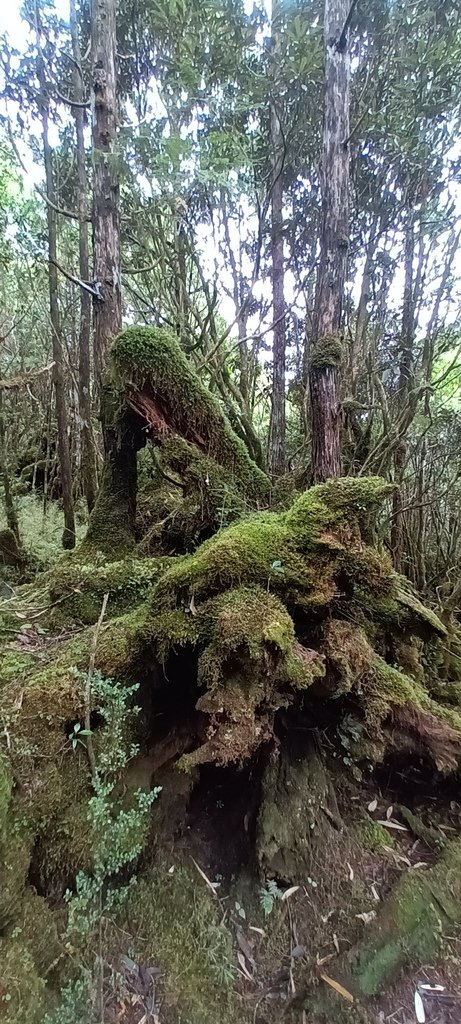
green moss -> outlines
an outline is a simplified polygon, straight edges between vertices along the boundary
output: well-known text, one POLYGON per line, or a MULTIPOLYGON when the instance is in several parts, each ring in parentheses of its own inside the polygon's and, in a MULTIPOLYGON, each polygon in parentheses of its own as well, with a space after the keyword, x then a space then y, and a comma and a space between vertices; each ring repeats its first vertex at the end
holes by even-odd
POLYGON ((111 353, 113 382, 117 384, 122 395, 133 385, 148 392, 158 404, 172 430, 195 445, 205 454, 233 475, 248 498, 268 498, 270 481, 251 459, 243 442, 236 436, 217 401, 191 367, 173 334, 165 328, 132 327, 123 331, 115 341, 111 353))
POLYGON ((7 816, 11 798, 12 788, 12 779, 10 766, 6 757, 0 751, 0 840, 4 835, 7 816))
POLYGON ((193 549, 199 542, 255 508, 255 501, 245 495, 238 480, 211 458, 204 454, 194 445, 178 437, 163 440, 153 461, 148 455, 154 451, 151 446, 142 453, 143 483, 138 496, 138 521, 143 537, 139 545, 142 551, 174 551, 178 553, 193 549), (150 477, 146 469, 150 462, 150 477))
POLYGON ((375 922, 368 927, 361 943, 339 961, 331 975, 340 978, 347 988, 359 997, 375 996, 391 983, 403 968, 433 961, 443 935, 461 922, 461 843, 458 838, 449 844, 438 863, 424 872, 410 872, 402 876, 382 906, 375 922))
POLYGON ((338 367, 342 361, 343 353, 343 341, 341 335, 331 334, 319 338, 315 344, 311 348, 309 355, 309 361, 311 368, 338 367))
POLYGON ((62 560, 49 576, 49 591, 54 622, 61 622, 65 620, 87 624, 94 624, 99 616, 104 595, 109 594, 106 612, 106 618, 129 612, 145 599, 163 571, 165 560, 159 559, 139 559, 127 557, 125 559, 98 565, 91 561, 87 563, 79 562, 74 558, 62 560))
POLYGON ((377 852, 383 849, 384 847, 391 848, 395 846, 395 841, 390 832, 383 826, 368 816, 366 816, 360 821, 356 827, 356 834, 361 847, 371 852, 377 852))
POLYGON ((162 988, 166 1007, 172 1018, 194 1024, 238 1024, 248 1020, 248 1008, 233 990, 237 962, 230 933, 223 920, 221 906, 212 895, 194 867, 174 863, 174 871, 170 873, 171 859, 160 863, 133 889, 127 910, 127 924, 135 938, 139 934, 141 962, 153 963, 162 967, 162 988))
POLYGON ((2 974, 0 982, 0 1024, 40 1024, 44 1015, 44 1007, 45 979, 39 975, 30 952, 23 946, 14 940, 0 939, 0 955, 2 966, 2 974))

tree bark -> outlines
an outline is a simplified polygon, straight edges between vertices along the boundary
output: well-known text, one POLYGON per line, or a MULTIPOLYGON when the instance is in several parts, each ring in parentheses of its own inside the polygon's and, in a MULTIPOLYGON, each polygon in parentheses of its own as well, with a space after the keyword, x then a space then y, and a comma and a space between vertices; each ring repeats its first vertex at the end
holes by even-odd
MULTIPOLYGON (((286 328, 284 282, 283 193, 283 169, 285 149, 281 120, 281 107, 277 94, 276 74, 272 75, 272 94, 270 100, 271 192, 271 266, 273 334, 272 402, 269 447, 269 469, 272 476, 282 475, 285 471, 285 447, 286 425, 285 398, 286 356, 286 328)), ((272 40, 272 60, 276 61, 280 46, 280 5, 275 1, 273 9, 272 40)))
POLYGON ((94 302, 94 365, 96 382, 99 390, 109 347, 114 336, 120 331, 122 323, 120 255, 120 208, 118 164, 116 148, 117 124, 116 101, 116 35, 115 0, 91 0, 92 86, 94 187, 93 202, 93 238, 94 286, 97 292, 94 302))
POLYGON ((341 361, 343 316, 349 228, 349 101, 350 65, 347 21, 350 9, 350 0, 325 0, 324 31, 326 53, 325 74, 325 98, 322 183, 322 231, 314 316, 312 349, 309 371, 309 383, 312 423, 312 481, 316 483, 341 475, 340 414, 338 391, 338 367, 341 361))
MULTIPOLYGON (((414 255, 415 241, 413 212, 409 211, 405 240, 404 273, 404 291, 402 313, 402 344, 399 374, 397 409, 401 411, 407 404, 413 376, 413 344, 415 324, 414 295, 414 255)), ((394 480, 397 485, 393 500, 393 514, 391 532, 391 544, 394 566, 397 572, 401 572, 403 567, 404 545, 404 500, 402 491, 407 454, 406 437, 402 437, 396 449, 394 459, 394 480)))
POLYGON ((56 199, 54 187, 52 152, 49 140, 49 105, 43 68, 40 57, 39 70, 39 77, 41 92, 41 107, 43 138, 43 148, 47 196, 53 205, 47 204, 48 249, 49 263, 48 276, 50 313, 52 336, 52 348, 54 364, 53 371, 53 381, 55 390, 58 433, 58 456, 60 468, 62 499, 64 518, 64 528, 62 542, 64 549, 72 549, 75 545, 75 523, 72 490, 72 477, 69 438, 69 428, 67 412, 61 320, 58 293, 57 244, 57 228, 56 199))
POLYGON ((4 397, 3 388, 0 388, 0 479, 3 484, 3 496, 5 513, 7 526, 14 534, 19 546, 21 542, 20 537, 18 519, 11 489, 7 452, 5 424, 4 397))
MULTIPOLYGON (((95 503, 97 489, 94 445, 91 432, 91 380, 90 355, 91 333, 91 297, 86 289, 80 289, 79 356, 79 375, 78 379, 80 431, 81 431, 82 474, 83 490, 90 513, 95 503)), ((75 105, 73 112, 75 122, 78 187, 77 199, 79 222, 79 276, 82 281, 88 281, 90 277, 89 262, 89 245, 87 211, 88 186, 85 153, 84 130, 84 107, 75 105)), ((83 104, 84 98, 80 44, 79 39, 75 0, 70 0, 70 25, 74 63, 73 76, 73 93, 76 104, 83 104)))

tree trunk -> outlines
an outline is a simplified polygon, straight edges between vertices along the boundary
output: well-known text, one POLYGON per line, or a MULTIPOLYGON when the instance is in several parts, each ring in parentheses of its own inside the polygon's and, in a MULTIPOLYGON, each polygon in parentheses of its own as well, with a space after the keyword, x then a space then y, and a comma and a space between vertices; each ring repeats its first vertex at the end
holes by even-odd
MULTIPOLYGON (((60 468, 62 499, 64 518, 64 528, 62 542, 64 549, 72 549, 75 545, 75 524, 72 491, 72 477, 69 440, 69 430, 66 401, 65 378, 61 321, 58 293, 57 248, 57 215, 55 209, 47 203, 48 250, 49 264, 48 276, 50 312, 52 335, 52 348, 54 364, 53 371, 53 381, 55 390, 58 433, 58 456, 60 468)), ((41 90, 44 166, 45 170, 47 195, 50 201, 55 204, 52 152, 48 136, 49 106, 43 69, 39 66, 39 75, 41 90)))
MULTIPOLYGON (((409 212, 405 241, 404 274, 404 292, 402 312, 402 345, 399 372, 399 386, 397 406, 397 412, 401 412, 406 407, 413 376, 413 343, 415 322, 414 309, 413 268, 415 243, 413 213, 409 212)), ((394 455, 394 481, 398 485, 393 497, 393 514, 391 532, 391 544, 394 566, 397 572, 402 572, 404 549, 403 514, 404 500, 402 491, 407 452, 406 439, 402 437, 394 455)))
POLYGON ((20 543, 20 536, 18 519, 11 489, 7 452, 5 425, 4 398, 3 389, 0 387, 0 479, 3 484, 3 496, 5 513, 7 526, 14 534, 19 545, 20 543))
POLYGON ((348 196, 349 174, 349 99, 350 65, 347 20, 350 9, 350 0, 325 0, 324 31, 326 52, 324 133, 322 183, 322 229, 319 266, 314 314, 313 339, 309 370, 309 382, 312 422, 312 480, 316 483, 341 475, 340 418, 338 391, 338 371, 342 350, 342 329, 349 228, 348 196))
MULTIPOLYGON (((269 448, 269 469, 272 476, 282 475, 285 471, 285 446, 286 424, 285 401, 286 349, 286 330, 284 284, 283 194, 283 169, 285 150, 281 121, 281 106, 277 96, 276 67, 272 79, 272 93, 270 101, 271 191, 271 268, 273 327, 273 352, 272 403, 269 448)), ((272 58, 276 63, 280 47, 279 5, 274 2, 272 34, 272 58)))
POLYGON ((117 119, 116 112, 116 74, 115 70, 116 38, 115 0, 92 0, 91 9, 92 80, 94 186, 93 204, 93 237, 94 285, 98 294, 94 301, 94 365, 96 382, 99 389, 109 347, 114 336, 120 331, 122 322, 121 301, 119 180, 116 140, 117 119))
MULTIPOLYGON (((91 387, 90 364, 91 308, 91 299, 89 294, 83 287, 80 291, 79 356, 79 411, 81 438, 81 451, 83 488, 89 512, 93 509, 96 496, 96 473, 94 448, 91 430, 91 387)), ((88 187, 85 154, 84 131, 84 108, 76 105, 73 109, 76 134, 76 150, 78 181, 79 251, 79 276, 82 281, 88 281, 90 277, 89 264, 89 247, 87 209, 87 199, 88 187)), ((76 13, 75 0, 70 0, 70 24, 74 62, 73 77, 73 92, 76 103, 81 104, 84 100, 80 45, 76 13)))

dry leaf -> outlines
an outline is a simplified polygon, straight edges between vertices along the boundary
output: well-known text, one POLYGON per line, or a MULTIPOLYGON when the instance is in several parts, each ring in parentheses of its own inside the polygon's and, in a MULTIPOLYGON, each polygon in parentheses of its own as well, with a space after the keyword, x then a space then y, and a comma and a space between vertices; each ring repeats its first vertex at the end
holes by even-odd
POLYGON ((356 918, 362 920, 367 926, 372 920, 376 918, 376 911, 372 910, 368 912, 363 912, 355 915, 356 918))
POLYGON ((374 799, 368 804, 368 808, 367 808, 369 812, 374 812, 377 808, 378 804, 378 800, 374 799))
POLYGON ((386 815, 387 820, 388 820, 392 817, 393 811, 393 805, 391 805, 387 808, 386 815))
POLYGON ((380 896, 376 886, 374 882, 370 887, 374 898, 378 903, 380 900, 380 896))
POLYGON ((414 997, 414 1001, 416 1018, 418 1024, 425 1024, 426 1019, 424 1007, 422 999, 418 991, 415 991, 414 997))
POLYGON ((354 877, 354 872, 352 867, 349 862, 347 862, 347 866, 349 870, 349 877, 350 881, 353 881, 354 877))
POLYGON ((377 823, 391 829, 402 831, 408 831, 407 827, 397 822, 385 819, 383 820, 378 820, 377 823))
POLYGON ((333 933, 332 940, 333 938, 333 943, 338 954, 340 953, 340 949, 339 944, 336 933, 333 933))
POLYGON ((243 953, 237 950, 237 958, 243 973, 247 979, 253 982, 252 976, 249 972, 246 963, 245 957, 243 953))
POLYGON ((290 898, 293 894, 299 890, 300 886, 296 885, 291 887, 284 891, 281 897, 281 901, 284 901, 290 898))
POLYGON ((189 610, 192 616, 196 616, 197 614, 194 597, 193 593, 192 595, 189 604, 189 610))
POLYGON ((429 866, 428 865, 427 862, 419 861, 412 865, 413 867, 413 869, 418 869, 429 866))
POLYGON ((352 994, 338 982, 333 979, 324 973, 321 973, 320 976, 322 980, 332 988, 346 1000, 352 1003, 354 1002, 354 998, 352 994))
POLYGON ((267 936, 266 935, 266 932, 261 928, 254 926, 249 925, 249 930, 258 934, 263 937, 267 936))
POLYGON ((203 879, 212 892, 215 897, 219 900, 216 890, 219 886, 220 883, 214 883, 208 878, 203 870, 199 866, 195 860, 191 857, 192 862, 203 879))

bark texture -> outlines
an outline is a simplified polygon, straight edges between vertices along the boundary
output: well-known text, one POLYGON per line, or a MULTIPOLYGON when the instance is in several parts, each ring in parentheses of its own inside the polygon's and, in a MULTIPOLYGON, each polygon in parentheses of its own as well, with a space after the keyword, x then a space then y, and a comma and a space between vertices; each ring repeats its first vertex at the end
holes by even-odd
MULTIPOLYGON (((286 330, 284 284, 283 196, 283 169, 285 149, 281 120, 281 106, 276 93, 276 75, 272 75, 272 92, 270 103, 271 186, 271 267, 273 326, 273 363, 271 424, 269 450, 269 469, 273 476, 282 475, 285 470, 285 442, 286 424, 285 401, 286 349, 286 330)), ((275 2, 273 10, 272 46, 274 66, 277 59, 280 44, 279 5, 275 2)))
POLYGON ((58 454, 61 478, 62 501, 64 516, 64 528, 62 541, 64 549, 72 549, 75 545, 75 523, 72 490, 72 476, 69 441, 69 428, 67 408, 61 322, 58 293, 57 244, 57 215, 55 210, 56 200, 54 189, 52 154, 48 136, 49 107, 43 70, 41 66, 39 72, 42 95, 42 116, 43 146, 47 196, 53 205, 47 204, 48 249, 49 265, 48 275, 53 361, 54 359, 53 378, 56 400, 56 411, 58 430, 58 454))
POLYGON ((93 239, 94 285, 97 294, 94 301, 94 364, 96 381, 99 387, 109 345, 121 327, 122 317, 121 302, 120 255, 120 212, 119 179, 116 146, 117 125, 115 56, 116 52, 116 33, 115 0, 92 0, 91 9, 93 139, 94 181, 93 210, 93 239))
POLYGON ((326 57, 325 62, 325 101, 322 188, 322 227, 320 259, 314 315, 313 341, 309 377, 312 424, 312 476, 314 484, 341 474, 340 420, 338 389, 338 367, 341 357, 341 334, 343 314, 349 226, 348 201, 349 166, 349 97, 350 65, 347 23, 351 0, 325 0, 324 27, 326 57))
MULTIPOLYGON (((89 512, 93 508, 96 496, 96 478, 95 455, 91 431, 90 345, 91 337, 91 298, 89 292, 82 288, 80 292, 79 355, 79 409, 81 440, 83 489, 89 512)), ((84 131, 85 116, 83 104, 84 96, 80 47, 75 0, 70 0, 70 23, 74 63, 73 78, 73 93, 77 105, 73 109, 76 137, 76 152, 78 183, 79 251, 79 275, 81 280, 86 282, 90 279, 89 262, 89 243, 87 202, 88 186, 85 154, 84 131)))

